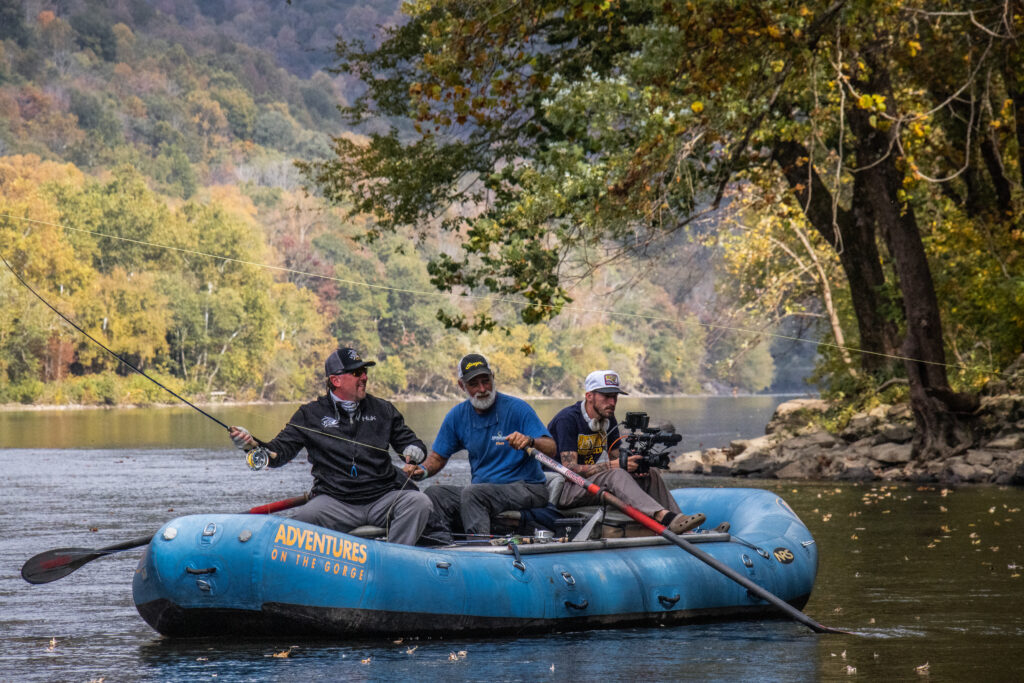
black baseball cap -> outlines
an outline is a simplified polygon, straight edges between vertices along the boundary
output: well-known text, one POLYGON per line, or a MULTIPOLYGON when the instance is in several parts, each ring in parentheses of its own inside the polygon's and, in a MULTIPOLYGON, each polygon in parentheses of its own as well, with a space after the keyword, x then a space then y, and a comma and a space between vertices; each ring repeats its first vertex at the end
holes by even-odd
POLYGON ((458 367, 458 380, 467 381, 483 373, 494 375, 485 357, 479 354, 472 353, 465 356, 460 360, 458 367))
POLYGON ((351 348, 339 348, 330 354, 325 361, 325 373, 327 376, 344 374, 364 367, 368 367, 376 365, 376 361, 364 361, 356 350, 351 348))

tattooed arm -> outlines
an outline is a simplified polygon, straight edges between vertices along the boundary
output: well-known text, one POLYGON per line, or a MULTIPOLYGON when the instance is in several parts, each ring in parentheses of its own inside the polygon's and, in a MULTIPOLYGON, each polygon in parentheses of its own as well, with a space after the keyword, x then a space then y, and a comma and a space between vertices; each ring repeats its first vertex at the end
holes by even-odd
POLYGON ((590 464, 578 464, 578 453, 575 451, 562 451, 560 454, 561 462, 564 466, 583 477, 588 478, 597 474, 618 466, 617 453, 614 462, 606 460, 590 464))

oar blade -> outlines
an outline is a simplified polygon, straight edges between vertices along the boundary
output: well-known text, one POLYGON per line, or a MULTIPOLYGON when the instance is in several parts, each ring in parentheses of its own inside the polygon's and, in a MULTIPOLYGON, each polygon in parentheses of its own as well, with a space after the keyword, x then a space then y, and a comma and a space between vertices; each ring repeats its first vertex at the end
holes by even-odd
MULTIPOLYGON (((98 549, 70 548, 62 548, 45 551, 29 559, 23 566, 21 572, 22 578, 30 584, 43 584, 58 580, 66 576, 92 560, 115 553, 148 545, 152 538, 150 534, 117 544, 98 549)), ((309 498, 304 495, 255 507, 249 510, 249 514, 267 514, 303 505, 309 498)))
POLYGON ((60 548, 46 551, 38 554, 26 561, 21 570, 22 579, 33 584, 42 584, 51 582, 62 578, 73 572, 86 563, 103 554, 91 549, 79 548, 60 548))

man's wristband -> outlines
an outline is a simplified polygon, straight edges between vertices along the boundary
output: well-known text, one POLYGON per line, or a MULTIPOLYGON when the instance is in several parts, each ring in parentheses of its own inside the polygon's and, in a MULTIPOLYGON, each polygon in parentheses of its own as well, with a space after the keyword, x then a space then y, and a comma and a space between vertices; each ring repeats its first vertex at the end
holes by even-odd
POLYGON ((421 464, 417 464, 417 466, 423 473, 422 479, 425 479, 429 477, 429 471, 421 464))
POLYGON ((530 442, 529 440, 528 448, 533 448, 535 444, 535 439, 534 437, 530 437, 530 442))

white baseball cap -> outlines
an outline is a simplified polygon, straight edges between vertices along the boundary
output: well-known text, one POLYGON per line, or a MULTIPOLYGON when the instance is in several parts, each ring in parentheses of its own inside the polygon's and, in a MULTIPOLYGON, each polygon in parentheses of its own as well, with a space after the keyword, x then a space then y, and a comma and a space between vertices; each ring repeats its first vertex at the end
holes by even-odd
POLYGON ((618 394, 629 395, 620 388, 619 375, 615 372, 611 370, 598 370, 590 373, 586 378, 585 383, 585 391, 590 392, 594 391, 605 394, 618 394))

